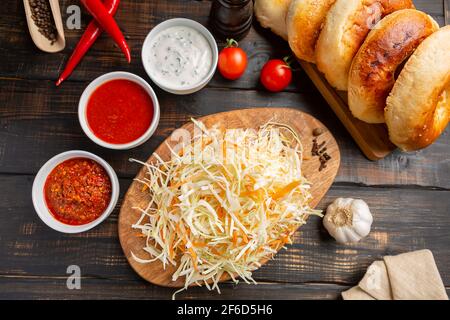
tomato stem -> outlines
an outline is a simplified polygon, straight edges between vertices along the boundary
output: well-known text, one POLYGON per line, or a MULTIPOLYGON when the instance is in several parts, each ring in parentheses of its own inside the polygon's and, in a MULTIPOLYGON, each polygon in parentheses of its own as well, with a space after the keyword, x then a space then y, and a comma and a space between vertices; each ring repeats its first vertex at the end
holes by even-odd
POLYGON ((231 38, 226 40, 227 42, 226 48, 234 47, 238 47, 239 45, 237 41, 231 38))
POLYGON ((283 60, 286 64, 288 67, 292 68, 291 64, 293 63, 293 59, 292 55, 287 55, 289 56, 285 56, 283 59, 283 60))
POLYGON ((302 70, 298 67, 294 68, 293 65, 294 64, 296 60, 295 59, 292 55, 291 55, 284 57, 283 60, 286 64, 286 68, 288 68, 292 70, 294 72, 298 72, 296 71, 302 70))

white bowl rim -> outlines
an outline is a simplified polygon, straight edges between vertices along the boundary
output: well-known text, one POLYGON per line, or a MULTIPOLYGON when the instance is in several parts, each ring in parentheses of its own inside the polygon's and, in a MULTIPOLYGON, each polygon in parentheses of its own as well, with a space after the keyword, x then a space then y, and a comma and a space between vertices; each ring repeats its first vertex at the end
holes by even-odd
POLYGON ((203 25, 195 20, 184 18, 172 18, 162 22, 153 27, 144 40, 141 52, 141 57, 144 68, 147 74, 156 85, 167 92, 177 94, 188 94, 196 92, 202 89, 212 78, 217 68, 218 58, 219 55, 217 43, 211 32, 203 25), (193 85, 185 87, 169 87, 162 84, 153 77, 149 71, 149 66, 145 56, 147 45, 157 35, 165 29, 174 26, 187 26, 193 28, 201 33, 207 39, 212 51, 212 59, 213 59, 211 68, 207 75, 199 82, 193 85))
POLYGON ((160 108, 158 98, 149 83, 139 76, 132 73, 121 71, 114 71, 102 75, 93 80, 84 90, 80 98, 78 108, 78 118, 83 131, 93 142, 105 148, 117 150, 127 150, 141 145, 147 141, 155 132, 159 123, 160 117, 160 108), (102 140, 93 133, 86 118, 86 110, 89 99, 92 94, 98 87, 107 82, 121 79, 128 80, 140 85, 148 93, 152 100, 154 112, 152 121, 149 127, 145 133, 137 139, 125 144, 113 144, 102 140))
POLYGON ((94 154, 86 151, 78 150, 71 150, 56 155, 47 161, 41 168, 35 177, 32 188, 32 199, 33 205, 37 214, 46 225, 55 230, 64 233, 80 233, 91 229, 95 227, 105 220, 113 211, 118 201, 120 188, 119 181, 117 175, 113 169, 105 160, 94 154), (81 225, 73 225, 65 224, 57 220, 50 212, 47 206, 44 195, 44 186, 48 176, 55 167, 65 161, 74 158, 87 158, 95 161, 103 167, 107 172, 111 182, 112 190, 110 203, 101 216, 89 223, 81 225))

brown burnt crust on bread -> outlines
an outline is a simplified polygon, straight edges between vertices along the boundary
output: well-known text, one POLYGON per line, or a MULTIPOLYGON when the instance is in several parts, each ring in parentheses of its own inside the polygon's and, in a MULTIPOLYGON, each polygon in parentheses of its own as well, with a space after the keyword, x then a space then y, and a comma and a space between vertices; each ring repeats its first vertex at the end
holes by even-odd
POLYGON ((352 61, 370 31, 382 18, 391 13, 403 9, 413 9, 414 7, 412 0, 337 0, 328 14, 325 26, 322 33, 319 37, 318 44, 317 59, 319 70, 323 72, 330 84, 339 90, 347 90, 348 82, 348 75, 352 61), (346 1, 351 1, 354 9, 349 10, 350 4, 346 1), (335 15, 340 15, 338 19, 335 15))
POLYGON ((380 20, 386 16, 396 11, 404 9, 413 9, 415 8, 412 0, 362 0, 362 8, 353 16, 354 21, 351 32, 346 32, 346 34, 351 39, 343 39, 358 48, 361 46, 370 30, 375 27, 380 20))
POLYGON ((408 60, 396 81, 386 103, 385 116, 390 138, 392 142, 404 151, 411 151, 424 148, 433 143, 445 129, 450 119, 450 26, 446 26, 435 32, 422 42, 408 60))
POLYGON ((292 0, 287 17, 287 28, 289 44, 297 58, 313 63, 315 62, 315 47, 324 23, 326 15, 336 0, 292 0))
POLYGON ((404 140, 403 145, 401 148, 406 151, 411 151, 425 148, 438 139, 445 129, 450 119, 450 73, 449 73, 443 87, 436 86, 433 91, 431 105, 436 105, 436 108, 423 113, 423 125, 415 126, 413 135, 408 139, 404 140))
POLYGON ((368 36, 353 61, 349 76, 349 103, 351 111, 357 118, 370 123, 385 123, 384 110, 387 98, 394 84, 396 71, 414 51, 422 41, 438 29, 438 25, 426 13, 411 9, 405 9, 393 13, 382 20, 368 36))

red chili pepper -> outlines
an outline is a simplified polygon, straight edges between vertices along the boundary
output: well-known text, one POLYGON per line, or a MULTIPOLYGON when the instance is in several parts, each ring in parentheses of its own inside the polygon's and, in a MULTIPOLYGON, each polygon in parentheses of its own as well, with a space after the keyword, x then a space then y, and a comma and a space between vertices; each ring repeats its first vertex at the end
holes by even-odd
POLYGON ((113 17, 110 15, 100 0, 81 0, 81 2, 95 19, 99 26, 103 28, 114 40, 119 47, 123 51, 129 63, 131 61, 131 57, 130 50, 120 29, 113 17))
MULTIPOLYGON (((74 50, 66 65, 65 70, 61 74, 56 84, 58 86, 64 81, 68 78, 73 71, 103 31, 98 25, 94 18, 89 24, 87 28, 74 50)), ((121 0, 105 0, 104 5, 110 15, 114 16, 117 11, 120 1, 121 0)))

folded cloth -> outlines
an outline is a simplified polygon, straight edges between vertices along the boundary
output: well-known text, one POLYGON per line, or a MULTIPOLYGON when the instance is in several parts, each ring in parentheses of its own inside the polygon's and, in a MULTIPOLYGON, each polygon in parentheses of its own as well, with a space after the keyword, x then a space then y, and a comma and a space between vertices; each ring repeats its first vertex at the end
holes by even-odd
POLYGON ((358 286, 356 286, 342 293, 342 296, 344 300, 376 300, 376 299, 368 294, 364 291, 358 286))
POLYGON ((388 274, 385 263, 382 261, 375 261, 368 269, 365 275, 358 285, 360 289, 374 297, 377 300, 392 300, 391 286, 388 274))
POLYGON ((428 250, 422 250, 395 256, 387 256, 383 258, 388 272, 394 300, 448 300, 447 293, 434 260, 433 254, 428 250))
POLYGON ((358 285, 342 293, 343 300, 448 300, 447 293, 441 278, 431 251, 427 250, 422 250, 393 256, 385 256, 382 261, 376 261, 369 267, 365 275, 358 285))

